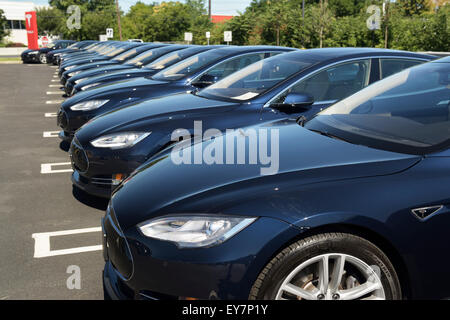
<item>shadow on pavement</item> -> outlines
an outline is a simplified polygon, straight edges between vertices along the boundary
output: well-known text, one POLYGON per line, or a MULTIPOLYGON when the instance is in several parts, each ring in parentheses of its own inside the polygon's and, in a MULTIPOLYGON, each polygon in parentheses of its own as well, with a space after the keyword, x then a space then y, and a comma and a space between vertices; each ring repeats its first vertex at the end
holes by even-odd
POLYGON ((86 205, 94 208, 97 209, 105 211, 108 205, 109 200, 107 199, 96 197, 89 194, 75 186, 73 186, 73 188, 72 193, 75 199, 86 205))
POLYGON ((60 149, 66 152, 68 152, 70 148, 70 143, 66 141, 61 141, 59 145, 60 149))

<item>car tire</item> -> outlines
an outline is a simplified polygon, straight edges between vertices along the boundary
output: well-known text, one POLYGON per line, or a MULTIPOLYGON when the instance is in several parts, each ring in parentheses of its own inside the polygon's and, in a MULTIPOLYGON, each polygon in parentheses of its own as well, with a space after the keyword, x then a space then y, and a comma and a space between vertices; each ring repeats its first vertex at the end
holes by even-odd
POLYGON ((47 64, 47 59, 46 54, 43 53, 39 55, 39 59, 40 63, 45 64, 47 64))
POLYGON ((283 250, 270 261, 259 275, 252 288, 249 295, 249 300, 295 299, 328 300, 377 299, 398 300, 402 298, 401 287, 396 271, 386 255, 377 246, 362 238, 348 233, 324 233, 303 239, 292 244, 283 250), (363 293, 374 288, 379 288, 365 294, 363 293), (328 277, 320 276, 322 274, 328 274, 328 277), (326 282, 320 280, 329 278, 326 282))

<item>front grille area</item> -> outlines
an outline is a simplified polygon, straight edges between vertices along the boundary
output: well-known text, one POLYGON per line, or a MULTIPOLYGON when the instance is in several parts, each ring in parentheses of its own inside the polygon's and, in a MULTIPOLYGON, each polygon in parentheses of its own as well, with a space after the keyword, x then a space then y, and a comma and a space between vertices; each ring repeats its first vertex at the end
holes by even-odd
POLYGON ((86 172, 88 168, 89 164, 87 157, 85 152, 79 144, 77 140, 74 138, 71 145, 70 151, 70 155, 72 162, 73 165, 76 170, 80 172, 86 172))
POLYGON ((58 126, 63 127, 61 128, 66 129, 68 125, 68 118, 65 112, 61 110, 58 113, 57 118, 57 122, 58 126))
POLYGON ((106 243, 108 255, 110 261, 113 266, 125 279, 129 279, 131 277, 133 269, 133 264, 131 254, 127 243, 125 238, 122 233, 118 225, 114 214, 114 210, 110 207, 105 217, 104 223, 104 227, 106 236, 106 243))

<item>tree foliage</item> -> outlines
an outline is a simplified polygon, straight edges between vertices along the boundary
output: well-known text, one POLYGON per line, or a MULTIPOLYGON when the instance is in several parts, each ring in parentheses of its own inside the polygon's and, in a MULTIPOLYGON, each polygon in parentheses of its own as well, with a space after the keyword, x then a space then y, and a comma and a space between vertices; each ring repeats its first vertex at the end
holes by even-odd
POLYGON ((2 41, 4 37, 8 35, 9 34, 9 30, 6 27, 7 20, 4 14, 4 11, 0 9, 0 41, 2 41))

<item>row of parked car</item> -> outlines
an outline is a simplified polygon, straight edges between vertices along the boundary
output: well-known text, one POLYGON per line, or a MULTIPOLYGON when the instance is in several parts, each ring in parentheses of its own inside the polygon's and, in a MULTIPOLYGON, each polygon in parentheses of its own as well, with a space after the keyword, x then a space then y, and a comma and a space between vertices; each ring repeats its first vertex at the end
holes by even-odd
POLYGON ((105 297, 119 299, 285 299, 327 300, 427 298, 450 298, 446 253, 450 248, 450 192, 450 59, 411 52, 366 48, 335 48, 304 50, 273 46, 189 46, 175 44, 83 41, 47 54, 47 61, 57 63, 66 98, 57 114, 61 140, 70 144, 69 152, 73 167, 72 183, 89 194, 111 199, 103 221, 105 267, 103 274, 105 297))

